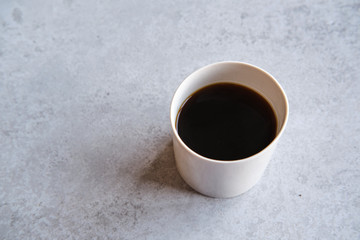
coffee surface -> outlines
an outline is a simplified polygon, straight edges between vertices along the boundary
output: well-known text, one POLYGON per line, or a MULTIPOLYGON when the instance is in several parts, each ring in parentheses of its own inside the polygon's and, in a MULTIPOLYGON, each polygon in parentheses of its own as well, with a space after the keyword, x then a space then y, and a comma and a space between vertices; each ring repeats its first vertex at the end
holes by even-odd
POLYGON ((200 89, 191 95, 183 104, 177 116, 177 130, 183 142, 191 149, 197 153, 205 157, 218 160, 235 160, 245 158, 258 153, 271 143, 271 141, 275 138, 277 125, 275 114, 270 104, 261 95, 247 87, 238 84, 228 83, 217 83, 200 89))

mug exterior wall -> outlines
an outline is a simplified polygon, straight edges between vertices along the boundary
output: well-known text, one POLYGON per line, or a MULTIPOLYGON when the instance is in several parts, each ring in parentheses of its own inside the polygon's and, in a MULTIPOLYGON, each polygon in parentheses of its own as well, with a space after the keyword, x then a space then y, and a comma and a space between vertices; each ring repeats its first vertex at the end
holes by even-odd
POLYGON ((171 103, 170 116, 173 138, 173 145, 177 169, 184 180, 195 190, 207 196, 223 198, 233 197, 245 192, 255 185, 261 177, 268 164, 272 154, 276 147, 278 140, 282 134, 288 119, 288 105, 287 98, 283 90, 277 81, 271 75, 259 68, 249 64, 238 62, 221 62, 206 66, 196 71, 184 80, 176 91, 171 103), (208 85, 221 82, 229 82, 241 84, 249 87, 258 92, 266 98, 272 106, 277 117, 278 125, 277 134, 275 138, 265 149, 254 155, 244 159, 225 161, 210 159, 202 156, 196 153, 186 146, 178 134, 176 127, 177 115, 183 103, 192 93, 201 88, 208 85))

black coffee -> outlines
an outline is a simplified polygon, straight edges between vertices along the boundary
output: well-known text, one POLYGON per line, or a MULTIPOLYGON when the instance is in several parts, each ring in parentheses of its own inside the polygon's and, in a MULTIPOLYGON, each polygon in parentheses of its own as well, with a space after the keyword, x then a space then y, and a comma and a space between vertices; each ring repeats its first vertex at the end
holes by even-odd
POLYGON ((184 143, 195 152, 205 157, 220 160, 234 160, 248 157, 257 153, 266 147, 275 138, 277 126, 275 114, 271 106, 261 95, 247 87, 241 85, 230 83, 219 83, 204 87, 191 95, 183 104, 178 114, 177 121, 177 129, 180 136, 184 143))

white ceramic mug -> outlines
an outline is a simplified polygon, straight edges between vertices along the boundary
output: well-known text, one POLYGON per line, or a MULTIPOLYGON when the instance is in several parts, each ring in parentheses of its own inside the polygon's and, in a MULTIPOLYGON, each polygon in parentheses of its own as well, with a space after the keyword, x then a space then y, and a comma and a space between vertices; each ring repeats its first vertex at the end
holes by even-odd
POLYGON ((170 117, 173 135, 173 144, 177 168, 180 174, 187 184, 197 191, 207 196, 224 198, 233 197, 245 192, 255 185, 261 177, 267 165, 279 139, 283 132, 288 118, 288 102, 284 91, 277 81, 270 74, 255 66, 246 63, 236 62, 221 62, 206 66, 196 71, 186 78, 178 88, 175 93, 172 100, 170 112, 170 117), (263 150, 249 157, 243 159, 228 161, 215 160, 201 156, 189 148, 185 144, 181 139, 177 131, 176 126, 177 117, 179 110, 186 99, 197 90, 208 85, 221 82, 229 82, 244 85, 260 93, 272 106, 275 112, 277 120, 277 129, 276 136, 272 142, 263 150))

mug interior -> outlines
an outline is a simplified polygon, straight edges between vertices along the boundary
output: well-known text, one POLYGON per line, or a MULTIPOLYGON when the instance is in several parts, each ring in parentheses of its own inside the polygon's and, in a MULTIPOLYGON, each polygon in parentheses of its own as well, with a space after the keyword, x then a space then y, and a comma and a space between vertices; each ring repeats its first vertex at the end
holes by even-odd
POLYGON ((254 90, 264 97, 271 105, 276 114, 277 124, 277 129, 276 138, 280 135, 284 128, 288 117, 288 105, 286 96, 282 88, 279 84, 270 74, 259 68, 249 64, 238 62, 220 62, 202 68, 193 73, 183 81, 176 91, 171 104, 170 115, 172 128, 178 138, 181 139, 178 135, 176 127, 177 115, 185 100, 200 88, 216 83, 227 82, 241 84, 254 90))

